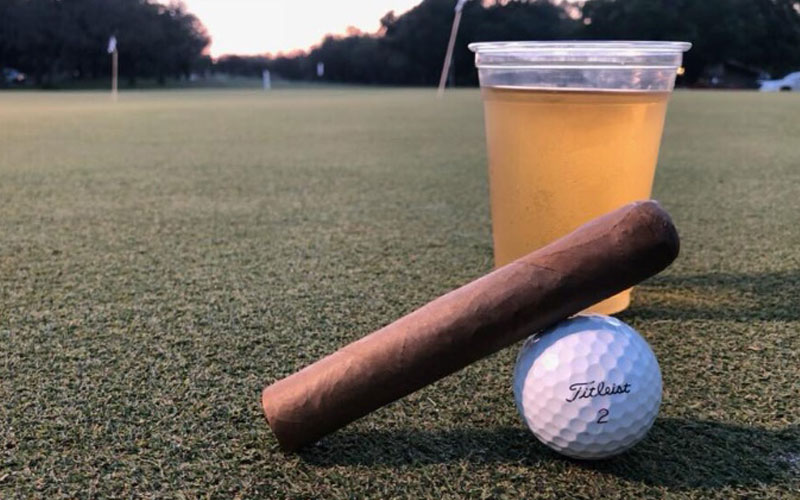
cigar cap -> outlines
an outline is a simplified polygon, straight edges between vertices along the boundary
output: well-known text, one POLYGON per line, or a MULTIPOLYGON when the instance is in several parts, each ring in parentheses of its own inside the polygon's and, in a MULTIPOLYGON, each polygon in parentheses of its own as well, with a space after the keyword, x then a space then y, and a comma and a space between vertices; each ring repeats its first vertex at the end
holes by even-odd
MULTIPOLYGON (((651 251, 632 254, 632 263, 637 264, 649 270, 654 275, 666 268, 678 257, 680 250, 680 240, 679 235, 671 217, 657 200, 646 200, 634 202, 628 205, 632 209, 627 212, 627 217, 641 217, 641 229, 647 228, 651 232, 648 236, 640 236, 649 240, 652 247, 651 251), (646 261, 650 261, 648 266, 646 261)), ((629 235, 634 238, 634 232, 630 230, 629 235)))

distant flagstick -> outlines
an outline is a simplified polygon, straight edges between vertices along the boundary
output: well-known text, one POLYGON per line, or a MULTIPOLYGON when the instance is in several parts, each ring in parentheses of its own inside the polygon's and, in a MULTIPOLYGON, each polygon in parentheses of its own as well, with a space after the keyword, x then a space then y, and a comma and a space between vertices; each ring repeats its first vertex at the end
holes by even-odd
POLYGON ((441 98, 444 92, 447 83, 447 79, 451 63, 452 56, 460 22, 462 14, 463 7, 467 0, 458 0, 455 9, 455 14, 445 59, 438 87, 437 97, 441 98))
POLYGON ((112 100, 116 101, 118 98, 118 56, 117 41, 116 37, 112 35, 109 39, 107 52, 112 55, 112 86, 111 93, 112 100))

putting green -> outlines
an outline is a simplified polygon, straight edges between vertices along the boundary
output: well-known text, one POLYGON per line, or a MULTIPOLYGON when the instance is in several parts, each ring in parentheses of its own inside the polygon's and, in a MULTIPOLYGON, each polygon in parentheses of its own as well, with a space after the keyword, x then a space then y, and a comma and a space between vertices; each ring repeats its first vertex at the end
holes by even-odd
POLYGON ((632 308, 620 316, 650 340, 664 373, 664 394, 660 416, 647 439, 630 452, 607 462, 580 463, 561 458, 534 440, 517 416, 509 383, 516 349, 503 352, 357 422, 299 455, 282 455, 263 418, 258 398, 264 386, 490 269, 491 248, 481 102, 477 90, 456 90, 437 102, 432 90, 339 89, 274 91, 188 91, 124 93, 115 105, 102 93, 0 93, 0 497, 212 497, 231 498, 328 497, 421 498, 482 497, 773 497, 800 495, 800 179, 800 94, 678 92, 671 101, 654 194, 672 214, 682 235, 682 254, 670 270, 637 288, 632 308))

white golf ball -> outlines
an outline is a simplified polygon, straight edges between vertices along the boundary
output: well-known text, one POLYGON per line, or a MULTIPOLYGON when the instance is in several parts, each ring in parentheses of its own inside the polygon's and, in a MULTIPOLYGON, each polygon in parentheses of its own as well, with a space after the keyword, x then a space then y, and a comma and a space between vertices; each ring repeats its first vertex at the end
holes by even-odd
POLYGON ((543 332, 527 339, 517 359, 513 380, 513 388, 517 407, 526 424, 541 442, 564 455, 580 459, 596 459, 608 457, 625 451, 641 440, 653 424, 660 406, 662 390, 661 373, 655 356, 648 344, 635 330, 615 318, 598 315, 582 315, 566 320, 543 332))

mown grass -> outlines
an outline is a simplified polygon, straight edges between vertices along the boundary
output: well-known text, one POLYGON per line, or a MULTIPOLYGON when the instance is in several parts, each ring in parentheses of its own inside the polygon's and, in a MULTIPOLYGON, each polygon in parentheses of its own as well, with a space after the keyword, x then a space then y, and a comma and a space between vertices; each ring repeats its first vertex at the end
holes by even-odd
POLYGON ((102 93, 0 93, 0 498, 159 497, 272 498, 287 497, 542 498, 699 497, 800 497, 800 176, 800 94, 677 93, 671 104, 654 194, 671 211, 682 235, 682 255, 672 268, 638 288, 632 308, 621 316, 647 336, 660 360, 665 386, 662 411, 649 437, 631 452, 606 462, 582 463, 560 458, 535 441, 517 417, 509 385, 515 348, 505 351, 351 425, 297 456, 280 453, 258 406, 262 387, 491 268, 490 230, 480 96, 475 90, 454 91, 438 103, 427 90, 316 89, 273 92, 209 91, 125 93, 115 105, 102 93))

